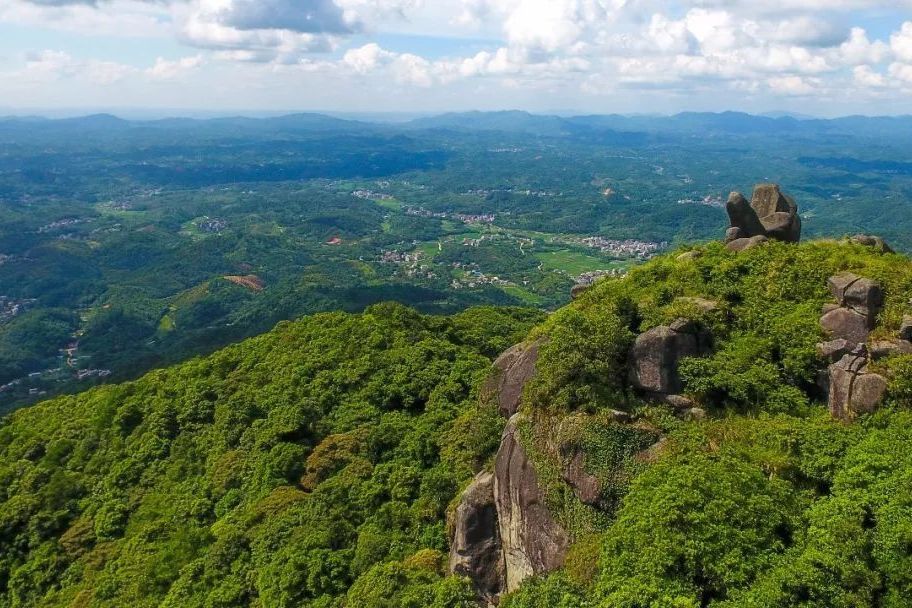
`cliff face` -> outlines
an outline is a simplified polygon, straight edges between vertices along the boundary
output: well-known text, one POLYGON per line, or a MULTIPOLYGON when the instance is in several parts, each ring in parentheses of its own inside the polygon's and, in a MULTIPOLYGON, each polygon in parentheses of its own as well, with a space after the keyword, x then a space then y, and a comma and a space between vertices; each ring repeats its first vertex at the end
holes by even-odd
POLYGON ((498 358, 494 365, 494 372, 485 386, 484 397, 496 403, 500 412, 510 417, 503 432, 495 460, 493 473, 480 472, 463 494, 456 510, 455 529, 450 557, 450 572, 470 577, 481 598, 489 603, 496 603, 502 593, 516 590, 526 578, 554 570, 562 566, 570 541, 569 536, 548 510, 535 467, 519 438, 521 415, 517 413, 525 385, 533 378, 540 342, 515 345, 498 358))
POLYGON ((534 465, 529 458, 518 437, 520 414, 512 417, 506 426, 495 462, 494 489, 496 508, 505 566, 504 588, 508 592, 516 590, 523 581, 531 576, 552 571, 562 566, 569 546, 569 536, 548 510, 534 465))

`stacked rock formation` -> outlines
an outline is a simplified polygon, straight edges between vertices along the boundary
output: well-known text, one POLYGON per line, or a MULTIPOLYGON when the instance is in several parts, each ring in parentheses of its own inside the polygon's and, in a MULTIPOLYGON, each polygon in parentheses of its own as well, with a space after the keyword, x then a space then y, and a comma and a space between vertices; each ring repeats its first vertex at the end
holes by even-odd
POLYGON ((760 184, 755 187, 750 203, 741 193, 732 192, 726 206, 730 221, 730 228, 726 231, 725 241, 727 248, 732 251, 741 251, 754 247, 771 239, 795 243, 800 242, 801 230, 801 221, 795 200, 782 193, 779 186, 775 184, 760 184))
MULTIPOLYGON (((842 273, 828 279, 828 288, 838 303, 825 306, 820 322, 821 326, 832 340, 818 345, 818 354, 830 363, 823 383, 828 395, 828 406, 832 416, 844 420, 850 420, 859 414, 871 412, 882 402, 887 389, 887 380, 881 375, 870 371, 869 362, 892 354, 912 353, 912 343, 902 339, 902 330, 900 340, 879 341, 868 345, 868 339, 883 305, 883 292, 878 282, 850 273, 842 273)), ((912 322, 907 333, 912 334, 912 322)))
POLYGON ((883 293, 880 285, 869 279, 850 273, 842 273, 827 280, 828 288, 838 304, 826 306, 820 323, 825 332, 837 339, 841 338, 856 344, 865 343, 875 326, 877 317, 883 304, 883 293))

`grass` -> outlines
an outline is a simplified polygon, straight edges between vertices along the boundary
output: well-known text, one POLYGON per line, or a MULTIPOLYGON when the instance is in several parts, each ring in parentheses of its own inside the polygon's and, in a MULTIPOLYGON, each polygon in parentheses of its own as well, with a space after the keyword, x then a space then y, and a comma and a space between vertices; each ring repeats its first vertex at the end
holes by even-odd
POLYGON ((401 211, 402 207, 402 203, 396 199, 372 199, 374 203, 383 208, 393 211, 401 211))
POLYGON ((509 295, 518 298, 528 305, 538 306, 544 301, 543 298, 519 286, 506 286, 501 289, 509 295))
POLYGON ((562 249, 553 251, 538 252, 534 254, 541 262, 544 270, 558 270, 574 276, 578 276, 586 272, 598 270, 605 270, 625 266, 624 262, 611 261, 570 249, 562 249))
POLYGON ((422 254, 422 259, 428 262, 431 262, 439 252, 439 245, 438 241, 427 241, 419 244, 416 249, 422 254))

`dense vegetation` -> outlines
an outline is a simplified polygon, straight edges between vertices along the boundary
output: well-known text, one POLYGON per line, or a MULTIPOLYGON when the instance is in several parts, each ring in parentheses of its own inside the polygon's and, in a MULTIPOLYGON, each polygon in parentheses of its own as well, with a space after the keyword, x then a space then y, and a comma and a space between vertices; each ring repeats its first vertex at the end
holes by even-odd
POLYGON ((472 309, 451 318, 424 317, 399 305, 377 305, 361 315, 326 314, 283 325, 261 337, 131 383, 95 389, 76 397, 61 398, 13 413, 0 430, 2 501, 0 508, 0 606, 334 606, 344 599, 348 606, 466 606, 471 595, 462 581, 442 578, 446 548, 445 511, 456 492, 498 442, 499 429, 491 411, 478 409, 474 388, 488 371, 489 357, 524 336, 541 315, 519 309, 472 309))
POLYGON ((265 331, 279 321, 319 311, 359 311, 378 301, 396 300, 432 313, 452 313, 478 304, 521 305, 553 309, 567 302, 569 285, 583 272, 626 267, 632 256, 606 254, 581 242, 587 236, 675 243, 718 236, 726 220, 718 205, 731 189, 747 190, 755 181, 776 180, 800 201, 807 234, 836 236, 860 230, 881 234, 900 250, 912 247, 909 119, 860 119, 801 121, 735 115, 683 115, 672 118, 579 117, 570 119, 500 113, 426 119, 403 125, 376 125, 306 115, 260 120, 237 119, 128 122, 104 115, 70 120, 0 119, 0 295, 20 304, 18 315, 8 316, 0 299, 0 385, 22 380, 0 392, 0 409, 102 380, 97 372, 111 370, 107 380, 120 380, 265 331), (74 343, 79 347, 72 357, 59 351, 74 343), (77 385, 72 377, 81 370, 91 371, 77 385))
POLYGON ((814 352, 823 337, 818 322, 821 306, 830 300, 825 279, 848 269, 881 282, 887 299, 874 336, 889 338, 912 308, 912 266, 906 258, 833 242, 817 242, 796 247, 777 243, 734 256, 717 244, 701 247, 695 260, 666 256, 634 270, 626 279, 605 281, 574 305, 557 313, 538 331, 549 336, 526 407, 532 422, 525 431, 548 487, 551 509, 578 538, 564 571, 530 583, 505 602, 508 608, 541 606, 677 607, 906 607, 912 599, 910 531, 912 527, 912 459, 903 447, 912 437, 911 356, 894 356, 879 364, 892 378, 888 402, 879 412, 849 424, 831 419, 815 378, 826 365, 814 352), (642 403, 624 388, 624 351, 635 333, 682 316, 698 319, 713 331, 715 355, 685 361, 682 367, 686 392, 711 414, 706 422, 683 422, 667 415, 667 409, 642 403), (624 494, 616 511, 594 513, 568 498, 567 486, 555 482, 543 440, 553 439, 554 420, 575 411, 576 426, 599 437, 591 472, 603 478, 608 491, 624 494), (629 449, 630 440, 600 416, 608 407, 636 413, 639 429, 661 432, 666 438, 645 462, 629 449), (719 307, 706 313, 682 297, 711 298, 719 307))
POLYGON ((0 606, 431 607, 473 607, 473 592, 467 581, 444 575, 449 540, 447 522, 458 494, 475 472, 490 465, 504 422, 477 392, 494 356, 523 337, 547 335, 535 379, 524 397, 524 435, 547 493, 548 506, 574 537, 565 569, 528 582, 502 602, 507 608, 560 607, 684 608, 909 606, 912 585, 912 356, 896 356, 879 363, 891 377, 888 402, 877 412, 848 424, 830 419, 814 381, 824 364, 814 353, 827 276, 844 269, 880 280, 888 297, 876 333, 888 337, 911 308, 912 264, 905 258, 833 241, 794 246, 775 243, 735 255, 714 244, 700 247, 696 260, 663 255, 621 278, 604 280, 577 302, 548 317, 526 309, 474 308, 451 317, 428 317, 396 304, 375 305, 362 314, 323 314, 279 325, 273 332, 138 380, 26 407, 7 417, 0 429, 0 606), (700 320, 715 336, 715 354, 684 365, 685 390, 710 414, 706 420, 683 420, 636 398, 628 387, 623 359, 635 333, 683 315, 700 320), (549 470, 548 450, 537 442, 567 424, 548 424, 559 418, 575 420, 571 433, 594 457, 588 467, 606 483, 602 509, 583 508, 549 470), (605 418, 612 409, 631 412, 638 422, 628 426, 605 418), (681 296, 715 300, 717 307, 706 313, 681 296))

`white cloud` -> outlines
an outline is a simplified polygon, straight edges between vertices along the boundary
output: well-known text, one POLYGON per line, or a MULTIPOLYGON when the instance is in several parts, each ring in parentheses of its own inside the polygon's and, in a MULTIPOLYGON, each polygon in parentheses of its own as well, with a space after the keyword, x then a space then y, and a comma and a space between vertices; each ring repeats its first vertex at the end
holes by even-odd
POLYGON ((899 82, 912 84, 912 64, 906 64, 897 62, 889 65, 889 76, 899 82))
POLYGON ((782 76, 768 79, 768 84, 771 90, 779 94, 802 96, 809 95, 815 92, 821 84, 820 80, 803 78, 799 76, 782 76))
POLYGON ((45 50, 38 52, 26 54, 24 67, 14 76, 30 82, 40 82, 49 83, 65 79, 80 79, 95 85, 111 85, 137 72, 136 68, 116 62, 95 60, 80 60, 63 51, 55 50, 45 50))
POLYGON ((880 88, 887 85, 886 79, 883 74, 874 71, 870 66, 865 65, 861 65, 853 68, 853 76, 856 83, 865 88, 880 88))
POLYGON ((838 47, 838 58, 847 65, 854 66, 865 64, 877 64, 884 60, 889 52, 889 48, 885 42, 878 40, 872 42, 868 39, 866 31, 859 27, 853 27, 850 32, 849 38, 838 47))
POLYGON ((906 21, 902 26, 900 30, 892 35, 890 39, 890 47, 895 56, 901 61, 908 63, 912 63, 912 21, 906 21))
POLYGON ((146 70, 146 74, 154 79, 162 80, 173 79, 202 66, 204 62, 202 55, 184 57, 176 60, 167 60, 162 57, 158 57, 154 65, 146 70))
POLYGON ((375 43, 370 43, 361 47, 348 50, 344 55, 342 59, 342 63, 354 72, 362 75, 370 73, 374 71, 381 65, 387 63, 395 57, 395 54, 387 51, 375 43))
MULTIPOLYGON (((413 98, 427 99, 429 89, 453 91, 485 86, 512 101, 514 91, 559 90, 572 104, 576 97, 663 88, 667 94, 688 95, 713 91, 719 99, 747 95, 771 100, 814 93, 861 99, 867 91, 893 95, 908 78, 912 63, 912 21, 897 21, 893 35, 875 36, 861 25, 905 6, 912 7, 912 0, 581 0, 0 0, 0 21, 95 34, 94 27, 109 32, 118 29, 176 40, 193 49, 182 59, 163 59, 170 51, 158 50, 135 68, 111 61, 77 61, 49 55, 26 66, 34 78, 80 78, 109 85, 133 76, 146 81, 166 81, 192 72, 195 78, 223 76, 244 65, 245 74, 256 74, 264 90, 302 74, 351 85, 353 91, 388 90, 394 85, 427 89, 413 98), (424 42, 401 35, 393 51, 380 45, 390 34, 428 35, 424 42)), ((86 54, 67 47, 73 56, 86 54)))

